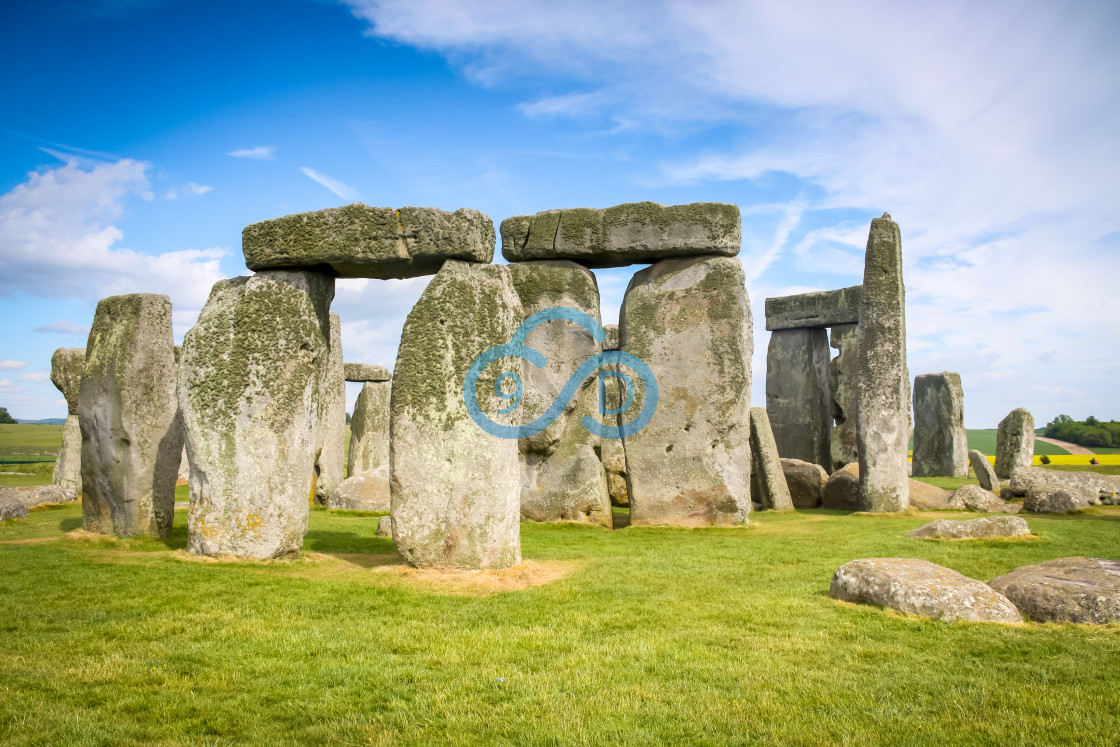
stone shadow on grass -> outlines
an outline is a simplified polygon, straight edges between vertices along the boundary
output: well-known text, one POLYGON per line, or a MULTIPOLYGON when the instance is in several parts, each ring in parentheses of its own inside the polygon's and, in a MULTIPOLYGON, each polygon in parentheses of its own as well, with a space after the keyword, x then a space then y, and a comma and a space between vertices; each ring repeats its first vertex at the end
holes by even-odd
POLYGON ((311 530, 306 533, 303 550, 322 553, 369 554, 382 554, 395 552, 394 546, 391 539, 372 536, 361 535, 353 532, 322 530, 311 530))

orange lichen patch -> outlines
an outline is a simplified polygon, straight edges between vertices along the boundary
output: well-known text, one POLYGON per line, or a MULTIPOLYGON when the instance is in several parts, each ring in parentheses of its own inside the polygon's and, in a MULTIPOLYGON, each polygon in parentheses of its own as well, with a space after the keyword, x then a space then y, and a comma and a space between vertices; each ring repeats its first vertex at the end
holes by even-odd
POLYGON ((475 571, 444 569, 416 569, 402 564, 377 567, 373 572, 394 578, 412 589, 459 596, 483 596, 500 593, 522 591, 559 580, 586 565, 586 561, 539 561, 527 560, 514 567, 503 570, 487 570, 475 571))

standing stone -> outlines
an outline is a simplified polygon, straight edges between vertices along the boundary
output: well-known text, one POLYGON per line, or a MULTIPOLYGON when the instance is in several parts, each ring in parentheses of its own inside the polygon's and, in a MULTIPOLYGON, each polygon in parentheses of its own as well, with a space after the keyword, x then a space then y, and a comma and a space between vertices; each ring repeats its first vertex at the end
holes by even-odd
POLYGON ((330 507, 354 510, 389 511, 391 497, 389 483, 389 413, 391 386, 389 380, 366 381, 356 401, 351 421, 351 437, 347 463, 349 477, 341 483, 330 497, 330 507))
MULTIPOLYGON (((450 260, 440 269, 408 316, 403 331, 393 378, 390 408, 390 451, 393 535, 397 550, 414 567, 505 568, 520 564, 520 482, 517 440, 490 435, 471 419, 464 398, 464 378, 472 362, 490 347, 507 343, 522 320, 522 310, 507 266, 474 264, 450 260)), ((503 425, 518 425, 519 414, 495 415, 509 404, 492 393, 498 374, 520 370, 521 360, 500 359, 490 364, 478 382, 479 408, 492 419, 505 418, 503 425)))
POLYGON ((331 494, 345 478, 346 454, 346 396, 343 357, 341 345, 341 321, 339 315, 333 312, 329 314, 330 320, 330 349, 327 359, 326 413, 322 431, 323 441, 316 465, 315 499, 322 505, 331 506, 331 494))
POLYGON ((839 352, 829 363, 830 412, 835 422, 831 434, 832 470, 840 469, 846 464, 858 461, 857 415, 858 405, 858 327, 855 323, 831 327, 830 346, 839 352))
POLYGON ((202 555, 228 554, 252 558, 292 557, 300 552, 307 523, 316 457, 323 442, 323 423, 328 411, 330 336, 329 306, 334 294, 334 278, 319 272, 268 270, 216 283, 196 325, 185 336, 179 371, 179 400, 187 435, 191 502, 188 523, 188 551, 202 555))
POLYGON ((969 450, 968 455, 969 463, 981 487, 987 490, 999 492, 1000 488, 1000 482, 991 463, 986 456, 977 450, 969 450))
MULTIPOLYGON (((622 439, 600 439, 600 455, 606 477, 608 494, 612 505, 628 508, 630 504, 627 483, 627 472, 624 445, 622 439)), ((619 379, 610 377, 603 381, 603 397, 606 410, 617 410, 623 402, 619 379)), ((603 325, 607 335, 602 347, 603 351, 618 350, 620 346, 619 330, 618 325, 603 325)))
POLYGON ((81 460, 84 528, 89 531, 120 536, 149 535, 167 537, 173 520, 175 484, 184 435, 177 412, 171 300, 165 295, 132 294, 109 297, 99 302, 87 344, 87 354, 79 392, 78 415, 82 439, 81 460))
MULTIPOLYGON (((655 413, 647 426, 624 439, 633 525, 672 524, 686 526, 748 523, 750 509, 750 480, 749 409, 753 342, 751 313, 741 263, 735 258, 705 257, 663 260, 634 275, 625 294, 621 316, 622 349, 646 362, 656 378, 660 394, 655 413)), ((636 376, 634 409, 644 403, 645 387, 636 376)))
POLYGON ((1009 413, 999 424, 997 432, 997 444, 995 464, 996 475, 1001 479, 1010 479, 1013 473, 1018 467, 1031 466, 1034 453, 1035 428, 1033 416, 1025 408, 1017 408, 1009 413))
POLYGON ((829 404, 829 360, 827 335, 824 329, 815 328, 780 329, 771 333, 767 354, 766 407, 779 454, 784 458, 791 458, 818 464, 828 470, 832 464, 830 452, 832 421, 829 404))
POLYGON ((752 494, 764 509, 783 511, 793 510, 793 504, 765 407, 755 407, 750 409, 750 416, 752 467, 751 475, 752 485, 752 494))
POLYGON ((906 363, 905 296, 902 272, 901 241, 899 227, 885 212, 883 217, 872 221, 865 256, 865 270, 857 341, 859 366, 858 407, 858 452, 863 510, 875 512, 892 512, 906 510, 908 503, 909 384, 906 363))
MULTIPOLYGON (((519 440, 522 476, 521 517, 535 521, 572 521, 597 523, 611 528, 613 519, 604 471, 599 454, 601 439, 582 426, 584 415, 600 421, 598 373, 585 379, 559 416, 543 431, 519 440)), ((543 369, 527 364, 523 381, 522 422, 528 424, 544 413, 559 395, 569 377, 582 363, 601 352, 601 346, 586 328, 569 320, 553 320, 536 327, 529 335, 525 344, 543 354, 547 362, 543 369)), ((510 263, 511 280, 521 302, 525 318, 537 312, 554 307, 577 309, 599 321, 599 294, 594 276, 588 269, 568 260, 510 263)))
POLYGON ((913 392, 914 416, 914 439, 912 475, 920 476, 967 477, 969 467, 967 442, 963 418, 963 391, 959 373, 944 372, 939 374, 926 374, 916 377, 913 392))
POLYGON ((85 348, 58 348, 52 356, 51 380, 63 395, 67 401, 68 415, 63 430, 62 444, 58 453, 52 478, 52 483, 66 489, 81 492, 81 454, 82 444, 81 433, 77 414, 80 382, 85 363, 85 348))

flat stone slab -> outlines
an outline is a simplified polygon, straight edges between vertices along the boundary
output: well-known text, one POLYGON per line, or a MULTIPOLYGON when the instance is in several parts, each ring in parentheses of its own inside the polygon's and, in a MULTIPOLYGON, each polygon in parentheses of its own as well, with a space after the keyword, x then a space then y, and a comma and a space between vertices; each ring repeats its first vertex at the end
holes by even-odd
POLYGON ((405 207, 398 209, 356 203, 348 206, 290 215, 249 225, 243 231, 242 242, 246 265, 251 270, 278 268, 310 268, 328 264, 338 277, 392 279, 435 274, 447 258, 487 264, 493 259, 495 236, 492 219, 477 210, 462 208, 452 213, 433 208, 405 207))
POLYGON ((67 489, 57 485, 48 485, 44 486, 34 486, 0 487, 0 496, 8 496, 20 501, 25 506, 29 508, 45 504, 52 504, 70 502, 77 500, 77 492, 73 489, 67 489))
POLYGON ((1045 489, 1065 491, 1087 505, 1097 505, 1102 503, 1112 505, 1120 504, 1120 477, 1090 472, 1078 472, 1044 469, 1046 468, 1023 466, 1015 470, 1010 483, 1011 493, 1017 496, 1025 496, 1032 490, 1041 491, 1045 489))
POLYGON ((385 367, 373 364, 357 363, 352 363, 348 362, 344 364, 344 377, 346 382, 378 382, 391 381, 392 377, 392 373, 385 367))
POLYGON ((859 320, 859 309, 862 298, 862 284, 836 290, 815 292, 765 299, 766 329, 770 331, 797 328, 822 328, 848 324, 856 324, 859 320))
POLYGON ((989 586, 950 569, 923 560, 900 558, 872 558, 851 561, 837 569, 830 584, 830 594, 833 598, 849 602, 875 605, 942 620, 946 622, 957 620, 980 622, 1020 623, 1021 617, 1013 602, 989 586))
POLYGON ((966 520, 937 520, 926 524, 906 534, 907 538, 968 539, 1023 536, 1030 534, 1030 527, 1023 518, 1011 516, 997 516, 966 520))
POLYGON ((1083 497, 1067 489, 1049 486, 1039 486, 1030 488, 1024 500, 1023 509, 1028 512, 1035 513, 1067 513, 1082 510, 1090 505, 1083 497))
POLYGON ((737 205, 725 203, 695 203, 671 206, 650 202, 621 204, 605 209, 581 208, 543 211, 532 216, 514 216, 503 221, 500 228, 503 256, 510 262, 529 260, 569 259, 591 268, 602 268, 649 263, 662 259, 702 255, 736 256, 740 250, 741 240, 740 212, 737 205))
POLYGON ((989 586, 1010 599, 1024 615, 1034 622, 1066 622, 1096 624, 1120 623, 1120 561, 1082 557, 1068 557, 1017 568, 989 582, 989 586))
POLYGON ((1011 504, 1004 501, 999 497, 977 485, 964 485, 954 492, 948 504, 948 508, 960 509, 986 512, 1017 513, 1022 507, 1017 504, 1011 504))
POLYGON ((11 519, 27 518, 28 514, 28 508, 15 496, 0 493, 0 521, 5 521, 11 519))

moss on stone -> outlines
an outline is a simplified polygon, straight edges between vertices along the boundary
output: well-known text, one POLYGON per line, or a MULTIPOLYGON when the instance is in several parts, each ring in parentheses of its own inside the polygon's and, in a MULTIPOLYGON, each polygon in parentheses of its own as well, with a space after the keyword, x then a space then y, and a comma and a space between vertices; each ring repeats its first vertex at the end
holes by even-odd
POLYGON ((510 262, 516 261, 520 259, 529 234, 531 224, 533 220, 532 216, 522 215, 508 218, 502 221, 500 225, 500 231, 502 246, 502 255, 510 262))
POLYGON ((547 257, 555 245, 555 240, 562 212, 557 209, 536 214, 533 218, 530 226, 529 233, 524 248, 523 256, 532 257, 540 256, 541 251, 547 257))
MULTIPOLYGON (((606 243, 602 228, 603 224, 604 211, 590 208, 574 208, 561 211, 559 226, 559 237, 568 248, 585 248, 594 251, 600 251, 606 248, 606 243)), ((555 242, 558 246, 561 241, 555 242)))

